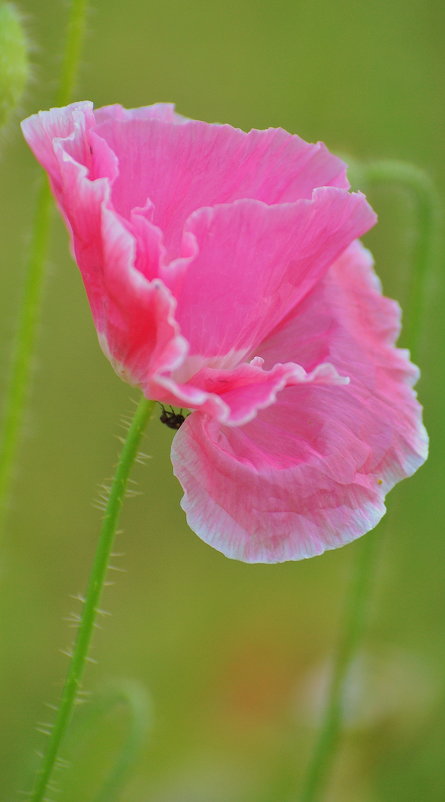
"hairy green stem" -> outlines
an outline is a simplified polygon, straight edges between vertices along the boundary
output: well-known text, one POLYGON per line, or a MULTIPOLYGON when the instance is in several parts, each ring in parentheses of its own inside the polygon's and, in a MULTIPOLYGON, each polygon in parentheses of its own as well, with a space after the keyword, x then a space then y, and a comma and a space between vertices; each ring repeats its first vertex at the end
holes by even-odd
MULTIPOLYGON (((362 543, 358 544, 357 560, 354 566, 350 590, 347 595, 343 621, 320 729, 304 780, 299 802, 320 802, 335 755, 342 725, 344 693, 349 673, 365 624, 366 610, 372 586, 378 543, 382 537, 370 532, 362 543)), ((440 204, 435 188, 428 176, 421 170, 410 165, 389 161, 380 161, 365 165, 356 165, 353 169, 353 184, 362 188, 381 183, 393 183, 400 184, 410 190, 414 197, 416 205, 418 227, 413 256, 407 319, 407 341, 412 353, 416 359, 420 336, 422 316, 431 276, 439 260, 440 236, 440 204)))
POLYGON ((112 550, 118 519, 124 497, 130 471, 136 457, 143 432, 153 410, 155 402, 142 398, 139 404, 125 440, 111 487, 88 585, 80 623, 54 726, 52 730, 42 764, 30 802, 42 802, 58 759, 61 744, 69 724, 84 672, 101 596, 112 550))
MULTIPOLYGON (((51 218, 51 194, 46 179, 43 179, 38 192, 29 255, 25 271, 25 281, 16 337, 15 349, 13 353, 9 383, 6 389, 3 416, 2 446, 0 453, 0 534, 3 529, 4 522, 23 424, 31 372, 32 361, 35 350, 42 297, 46 258, 48 247, 51 218)), ((56 99, 57 105, 65 105, 71 100, 78 71, 86 22, 86 15, 88 0, 72 0, 68 22, 66 43, 56 99)))

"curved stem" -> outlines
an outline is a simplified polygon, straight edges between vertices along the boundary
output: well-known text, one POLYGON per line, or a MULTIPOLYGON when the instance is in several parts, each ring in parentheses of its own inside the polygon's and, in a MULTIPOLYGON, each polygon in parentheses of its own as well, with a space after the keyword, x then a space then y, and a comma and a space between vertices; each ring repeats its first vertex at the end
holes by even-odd
POLYGON ((127 435, 112 483, 89 581, 80 623, 59 707, 43 761, 30 802, 42 802, 56 764, 61 744, 70 720, 84 671, 96 618, 114 540, 119 514, 121 509, 130 470, 136 457, 142 434, 154 407, 155 402, 142 398, 139 404, 127 435))
MULTIPOLYGON (((22 430, 31 370, 32 359, 35 349, 42 295, 46 256, 48 248, 52 206, 49 186, 44 178, 38 192, 28 260, 25 271, 25 282, 16 338, 16 344, 13 354, 9 384, 6 390, 3 421, 2 448, 0 454, 0 532, 2 531, 13 472, 22 430)), ((87 0, 72 0, 68 24, 66 44, 61 72, 59 88, 56 95, 56 102, 63 106, 71 100, 79 65, 86 20, 87 0)))
MULTIPOLYGON (((344 617, 325 707, 319 733, 303 784, 300 802, 317 802, 321 799, 330 768, 333 761, 342 723, 342 711, 344 693, 349 671, 364 628, 367 604, 371 590, 379 538, 373 533, 369 533, 358 547, 357 561, 354 567, 350 591, 347 596, 344 617)), ((407 319, 408 323, 407 340, 415 359, 418 349, 422 317, 430 278, 439 259, 440 239, 440 204, 435 188, 428 176, 421 170, 410 165, 389 161, 378 161, 365 166, 359 165, 353 167, 354 185, 363 187, 379 183, 398 183, 410 189, 416 201, 418 226, 416 243, 414 251, 407 319)))
POLYGON ((131 716, 130 726, 127 738, 113 767, 108 777, 99 791, 94 798, 94 802, 112 802, 119 797, 122 788, 131 768, 135 761, 144 742, 148 726, 149 703, 146 692, 139 684, 128 682, 116 689, 114 704, 123 703, 129 708, 131 716))
POLYGON ((110 685, 101 691, 99 696, 83 710, 77 721, 77 727, 71 728, 67 750, 72 744, 78 747, 81 742, 81 735, 86 731, 90 734, 93 727, 97 720, 109 714, 115 707, 123 705, 127 708, 129 715, 128 733, 117 756, 113 758, 112 767, 100 789, 93 797, 94 802, 111 802, 118 799, 129 773, 144 743, 151 721, 151 707, 149 695, 142 684, 134 680, 121 680, 110 685))
POLYGON ((368 164, 354 166, 351 172, 354 184, 364 189, 381 184, 385 185, 392 184, 404 187, 413 197, 416 209, 417 234, 413 249, 412 270, 407 307, 406 323, 404 327, 404 336, 410 348, 414 361, 418 359, 421 320, 430 281, 430 277, 439 259, 441 216, 441 202, 433 182, 423 170, 412 165, 390 160, 379 160, 368 164))

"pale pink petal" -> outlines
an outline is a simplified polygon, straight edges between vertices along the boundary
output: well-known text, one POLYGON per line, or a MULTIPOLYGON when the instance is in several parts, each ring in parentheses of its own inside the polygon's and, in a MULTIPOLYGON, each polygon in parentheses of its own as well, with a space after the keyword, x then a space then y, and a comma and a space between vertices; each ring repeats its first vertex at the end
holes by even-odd
MULTIPOLYGON (((211 325, 208 340, 203 343, 202 354, 188 356, 190 348, 175 319, 176 304, 167 288, 157 278, 163 253, 162 233, 150 220, 151 204, 132 210, 130 219, 121 218, 113 208, 110 198, 110 188, 118 169, 116 157, 106 142, 91 129, 78 125, 73 118, 78 112, 69 108, 65 113, 71 125, 65 124, 66 139, 59 135, 53 142, 54 157, 52 167, 59 203, 71 232, 73 251, 83 277, 102 347, 122 379, 141 386, 147 396, 186 407, 202 409, 219 420, 234 426, 251 419, 258 410, 274 402, 277 393, 304 370, 293 364, 272 366, 266 371, 257 365, 238 364, 243 354, 226 353, 226 347, 230 349, 231 330, 227 326, 228 339, 222 341, 223 361, 217 365, 205 357, 212 349, 211 325), (76 160, 76 156, 90 162, 88 167, 76 160)), ((304 226, 309 227, 318 207, 330 220, 330 245, 312 267, 315 276, 354 235, 361 233, 368 210, 363 201, 341 190, 327 189, 312 202, 301 202, 299 234, 304 226), (335 229, 336 225, 344 228, 339 234, 335 229)), ((280 264, 280 238, 288 239, 287 224, 297 225, 298 211, 286 206, 272 210, 264 204, 247 201, 255 208, 245 223, 252 232, 251 248, 264 249, 266 240, 272 243, 272 251, 262 268, 277 271, 276 281, 282 280, 287 263, 280 264), (256 212, 259 218, 270 215, 269 230, 255 242, 256 212)), ((195 230, 202 246, 201 261, 187 268, 194 280, 192 288, 200 283, 198 271, 204 260, 212 271, 220 269, 203 247, 211 241, 212 231, 207 229, 203 237, 198 224, 195 230)), ((283 259, 289 259, 298 244, 309 259, 311 244, 309 234, 304 241, 287 248, 283 259)), ((200 293, 191 302, 197 316, 201 315, 201 327, 208 327, 208 318, 200 309, 200 293)), ((49 124, 37 118, 43 139, 53 136, 49 124)), ((258 295, 264 286, 259 275, 252 302, 266 304, 258 295)), ((248 303, 248 288, 244 284, 239 293, 239 302, 248 303)), ((268 319, 268 327, 287 310, 285 306, 268 319)), ((308 279, 302 274, 297 294, 306 289, 308 279)), ((319 229, 324 230, 327 221, 320 215, 319 229)), ((244 346, 244 351, 252 345, 251 339, 244 346)), ((312 237, 319 236, 319 230, 313 230, 312 237)), ((241 212, 244 201, 236 205, 241 212)))
POLYGON ((99 124, 108 121, 149 120, 157 120, 168 123, 178 123, 182 122, 186 119, 175 112, 175 105, 172 103, 157 103, 149 106, 132 109, 127 109, 119 104, 115 104, 99 108, 94 110, 95 121, 99 124))
POLYGON ((119 374, 133 384, 143 384, 149 372, 174 370, 183 360, 188 347, 174 319, 175 302, 169 291, 157 277, 162 247, 161 234, 143 215, 143 210, 137 210, 129 221, 120 219, 110 204, 110 187, 116 172, 116 159, 106 143, 93 132, 92 104, 85 103, 40 113, 23 123, 24 133, 34 151, 48 170, 58 202, 71 234, 73 252, 83 278, 101 345, 119 374))
POLYGON ((109 176, 116 173, 115 157, 101 139, 98 148, 98 162, 95 167, 90 140, 95 123, 91 102, 83 102, 33 115, 22 123, 22 130, 27 141, 36 156, 48 172, 54 194, 71 235, 72 250, 81 270, 96 325, 99 321, 98 316, 103 300, 102 264, 103 260, 100 231, 102 205, 108 201, 110 190, 109 176))
POLYGON ((95 123, 93 111, 93 104, 89 101, 81 101, 62 108, 54 108, 48 111, 42 111, 27 118, 21 124, 24 137, 38 160, 49 174, 53 186, 57 191, 59 179, 59 162, 55 153, 55 145, 58 140, 64 140, 69 153, 81 163, 87 166, 90 162, 86 133, 95 123))
POLYGON ((120 175, 113 187, 113 202, 120 213, 128 217, 134 207, 143 207, 149 197, 155 210, 153 222, 164 231, 169 258, 178 256, 183 226, 190 213, 199 208, 242 198, 252 198, 271 204, 293 201, 302 198, 310 198, 313 188, 321 186, 334 186, 348 188, 344 164, 329 153, 323 144, 312 145, 280 129, 244 132, 227 125, 211 125, 197 121, 168 124, 165 117, 144 119, 144 110, 128 113, 112 107, 114 111, 97 125, 96 132, 104 138, 118 158, 120 175))
POLYGON ((384 513, 384 496, 397 481, 414 473, 427 456, 427 437, 421 422, 421 410, 412 387, 418 375, 405 353, 393 346, 399 323, 398 305, 381 297, 366 251, 355 244, 333 267, 284 325, 259 350, 268 365, 278 353, 288 359, 291 355, 309 370, 319 359, 327 359, 351 378, 348 385, 308 383, 283 389, 275 405, 261 411, 253 421, 240 428, 225 427, 198 413, 189 417, 174 439, 172 451, 174 470, 185 490, 183 504, 191 529, 228 556, 252 562, 276 562, 307 557, 344 544, 372 529, 384 513))
POLYGON ((24 135, 49 175, 54 194, 70 231, 73 250, 84 280, 101 344, 119 374, 151 397, 200 410, 189 417, 173 442, 173 461, 185 491, 184 504, 192 529, 226 554, 250 561, 278 561, 308 556, 345 543, 372 528, 384 512, 384 495, 395 482, 415 471, 426 457, 427 441, 413 387, 418 374, 405 353, 393 347, 399 326, 398 306, 382 297, 366 252, 357 244, 345 248, 373 224, 375 217, 362 196, 348 194, 343 164, 320 145, 310 145, 280 130, 244 133, 233 128, 185 120, 167 103, 130 111, 114 105, 95 112, 87 102, 39 113, 23 123, 24 135))
POLYGON ((59 169, 58 173, 56 197, 71 236, 71 245, 74 257, 80 269, 92 311, 96 327, 101 328, 103 324, 104 304, 103 260, 103 245, 101 233, 102 219, 102 210, 107 203, 109 195, 109 183, 106 177, 90 181, 87 177, 87 169, 68 155, 64 149, 56 144, 55 149, 55 159, 59 169))
POLYGON ((192 382, 182 384, 171 377, 181 372, 182 368, 187 365, 187 357, 178 368, 170 373, 151 375, 143 388, 146 395, 157 400, 182 407, 194 408, 230 426, 240 426, 253 419, 259 410, 275 403, 278 393, 288 386, 308 382, 327 384, 346 384, 348 379, 339 375, 332 365, 323 364, 310 373, 294 363, 277 363, 268 370, 263 370, 263 359, 255 358, 249 363, 244 363, 231 370, 204 368, 195 375, 192 382))
POLYGON ((120 376, 129 382, 144 387, 147 375, 171 371, 181 364, 187 352, 187 343, 180 334, 175 318, 175 301, 163 283, 157 279, 150 281, 134 267, 135 241, 111 209, 103 208, 101 229, 103 246, 103 281, 104 285, 102 325, 98 326, 101 344, 120 376))
MULTIPOLYGON (((398 433, 400 438, 406 437, 410 443, 406 448, 422 452, 424 437, 423 427, 419 427, 420 409, 412 388, 419 376, 419 371, 409 360, 409 354, 406 350, 393 347, 400 330, 400 309, 396 302, 381 295, 380 283, 374 272, 371 254, 358 243, 354 243, 332 266, 325 276, 300 305, 296 314, 283 321, 258 349, 267 366, 274 364, 277 358, 294 359, 309 371, 321 362, 331 362, 341 374, 348 375, 350 379, 350 391, 364 406, 370 401, 375 407, 375 416, 382 415, 379 426, 398 433)), ((377 444, 372 453, 378 453, 377 444)), ((373 427, 368 427, 368 437, 373 427)))
POLYGON ((191 257, 179 280, 169 281, 165 271, 162 275, 178 300, 177 318, 183 333, 190 343, 190 353, 212 357, 233 354, 232 364, 236 364, 256 347, 287 313, 301 301, 345 248, 374 224, 376 217, 362 195, 349 193, 336 188, 323 188, 314 191, 311 199, 271 207, 257 201, 245 200, 196 212, 187 223, 186 236, 192 235, 196 243, 196 255, 191 257))
MULTIPOLYGON (((49 169, 60 207, 70 230, 74 255, 81 270, 100 340, 120 375, 142 386, 146 394, 164 401, 202 409, 231 425, 251 419, 257 410, 273 402, 276 393, 289 382, 295 366, 265 370, 239 364, 262 338, 310 288, 340 251, 374 222, 373 215, 363 198, 334 187, 317 190, 311 199, 270 207, 260 201, 235 201, 233 205, 200 210, 191 217, 183 237, 183 253, 175 265, 167 266, 163 233, 153 221, 155 209, 151 198, 124 217, 113 208, 113 186, 125 167, 107 140, 97 133, 96 119, 88 102, 37 115, 23 125, 34 151, 49 169), (156 328, 163 325, 156 299, 161 291, 158 282, 156 292, 143 279, 154 280, 164 278, 167 286, 163 295, 168 301, 167 329, 172 339, 172 368, 150 356, 155 343, 166 338, 156 328), (178 311, 167 288, 179 301, 178 311), (120 270, 111 270, 110 259, 120 270), (157 312, 148 314, 154 302, 157 312), (238 314, 227 315, 227 309, 238 314)), ((116 106, 107 108, 98 115, 101 119, 152 122, 175 120, 173 107, 162 104, 133 113, 116 106)), ((323 151, 279 132, 293 148, 303 148, 310 161, 323 151)), ((269 147, 271 131, 256 138, 258 144, 269 147)), ((235 132, 240 142, 247 142, 245 133, 235 132)), ((136 179, 131 173, 126 174, 131 185, 136 179)))

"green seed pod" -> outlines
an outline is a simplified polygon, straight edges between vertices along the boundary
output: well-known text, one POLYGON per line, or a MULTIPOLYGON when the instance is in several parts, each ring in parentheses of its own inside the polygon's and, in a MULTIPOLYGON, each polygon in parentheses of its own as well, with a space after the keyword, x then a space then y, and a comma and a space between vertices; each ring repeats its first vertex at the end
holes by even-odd
POLYGON ((0 128, 6 124, 10 116, 17 107, 21 100, 28 76, 30 67, 29 65, 27 41, 20 15, 14 6, 8 3, 2 4, 0 6, 0 128))

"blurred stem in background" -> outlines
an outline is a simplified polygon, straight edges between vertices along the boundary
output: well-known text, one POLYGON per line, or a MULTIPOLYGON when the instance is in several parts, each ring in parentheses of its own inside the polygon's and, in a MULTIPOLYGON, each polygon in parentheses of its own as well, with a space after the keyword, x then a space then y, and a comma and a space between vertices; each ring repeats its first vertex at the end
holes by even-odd
POLYGON ((441 220, 442 211, 440 198, 430 177, 421 169, 413 165, 391 160, 384 160, 362 165, 353 165, 348 174, 354 189, 360 187, 363 191, 378 185, 395 184, 407 190, 414 202, 417 233, 413 248, 412 267, 409 294, 403 328, 404 338, 410 350, 413 361, 417 362, 421 346, 422 326, 422 317, 424 313, 428 292, 431 288, 431 279, 440 260, 441 220))
POLYGON ((318 737, 304 782, 300 802, 317 802, 323 798, 323 793, 333 761, 342 723, 345 687, 352 662, 357 652, 366 619, 367 603, 369 598, 377 555, 377 550, 382 534, 374 531, 367 534, 361 543, 357 545, 358 552, 354 566, 341 629, 322 720, 318 737))
MULTIPOLYGON (((350 587, 346 600, 343 620, 319 733, 302 787, 299 802, 321 802, 338 745, 343 716, 344 698, 349 672, 363 633, 381 533, 370 532, 366 535, 363 542, 357 545, 357 555, 350 587)), ((365 190, 377 184, 399 184, 411 193, 415 203, 417 226, 417 236, 413 251, 409 299, 407 307, 405 334, 413 359, 417 361, 421 336, 422 320, 431 279, 440 258, 441 230, 441 203, 431 179, 419 168, 406 164, 387 160, 374 162, 367 165, 353 165, 349 173, 352 187, 365 190)))
POLYGON ((143 433, 156 403, 143 397, 140 401, 124 442, 121 454, 111 486, 90 577, 78 631, 54 725, 51 732, 46 750, 30 802, 42 802, 46 797, 54 770, 60 762, 59 756, 60 748, 70 722, 85 668, 94 627, 99 611, 100 600, 108 568, 118 521, 126 489, 131 468, 137 456, 139 446, 143 433))
POLYGON ((21 16, 13 4, 5 3, 0 1, 0 128, 7 125, 18 109, 30 74, 29 49, 25 29, 22 23, 21 16))
MULTIPOLYGON (((46 178, 42 178, 38 191, 29 252, 26 268, 22 304, 18 314, 18 326, 9 382, 5 394, 5 403, 3 417, 3 428, 1 437, 2 447, 0 454, 0 537, 3 530, 10 492, 12 478, 14 474, 23 426, 30 383, 32 362, 35 350, 42 298, 42 293, 50 230, 52 205, 50 190, 46 178)), ((72 98, 79 66, 86 25, 86 16, 88 0, 72 0, 68 22, 66 42, 60 76, 60 81, 55 100, 56 105, 66 105, 72 98)))
MULTIPOLYGON (((152 720, 150 699, 143 685, 138 681, 125 679, 102 688, 90 703, 80 711, 76 719, 76 724, 71 728, 69 740, 67 744, 72 764, 72 751, 79 751, 79 747, 88 748, 88 741, 98 724, 105 719, 118 707, 124 707, 128 716, 128 725, 127 734, 117 755, 113 757, 108 775, 98 791, 92 798, 92 802, 113 802, 119 798, 123 787, 146 739, 152 720)), ((79 778, 79 769, 76 763, 76 778, 79 778)))

